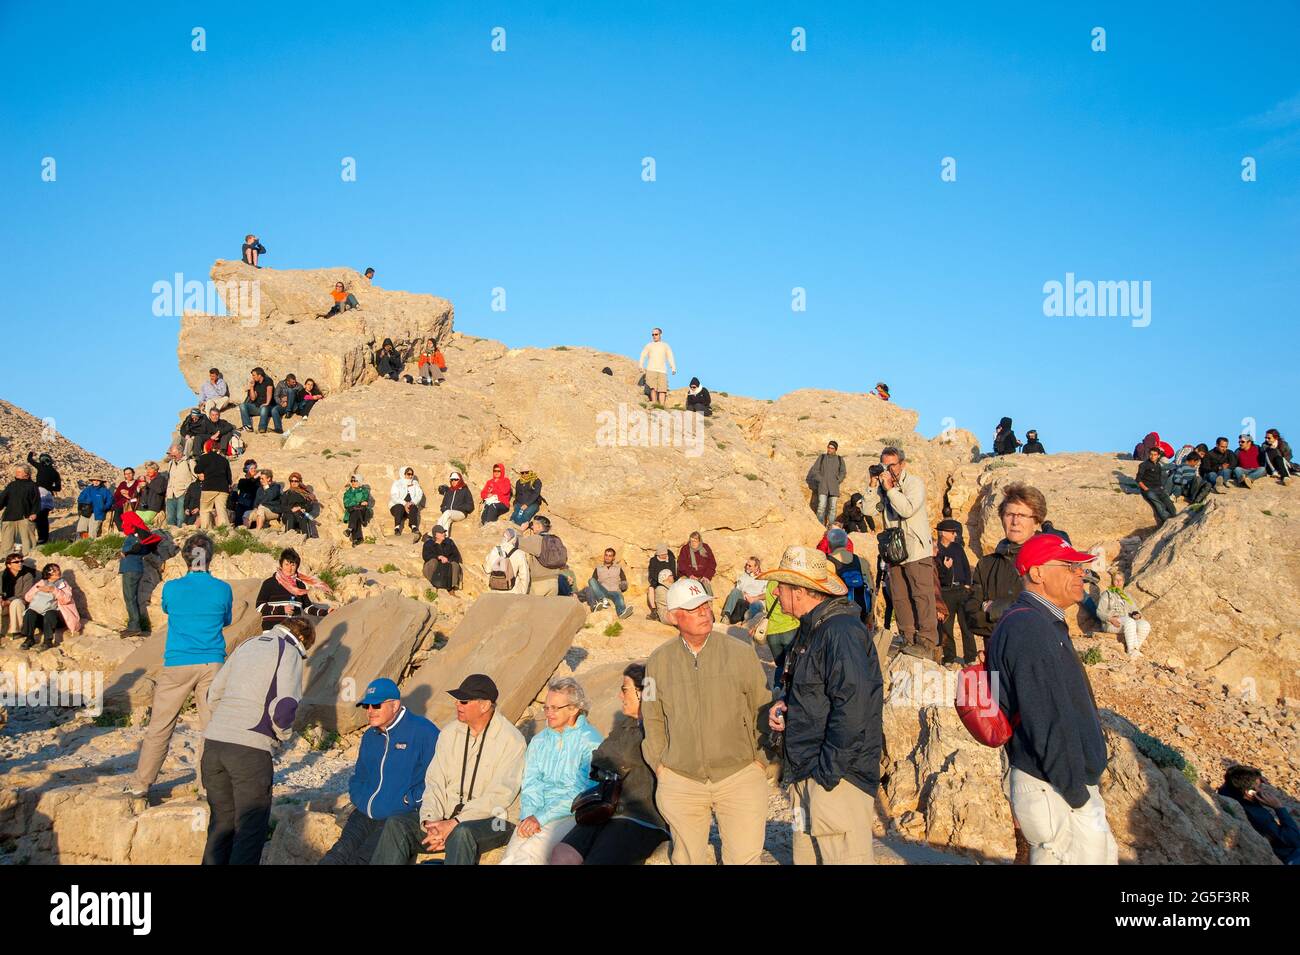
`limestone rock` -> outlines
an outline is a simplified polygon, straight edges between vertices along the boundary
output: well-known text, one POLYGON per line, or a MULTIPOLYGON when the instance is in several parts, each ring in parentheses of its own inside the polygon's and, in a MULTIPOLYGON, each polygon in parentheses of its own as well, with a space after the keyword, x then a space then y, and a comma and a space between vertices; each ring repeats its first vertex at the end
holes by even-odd
POLYGON ((300 805, 275 805, 271 811, 275 829, 261 860, 263 865, 315 865, 335 843, 342 831, 342 825, 334 813, 315 811, 300 805))

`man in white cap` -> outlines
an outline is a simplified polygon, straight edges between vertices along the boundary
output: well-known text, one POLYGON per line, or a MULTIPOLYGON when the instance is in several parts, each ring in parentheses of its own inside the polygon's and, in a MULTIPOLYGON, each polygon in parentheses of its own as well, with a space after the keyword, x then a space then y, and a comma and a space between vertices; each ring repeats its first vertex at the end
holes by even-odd
POLYGON ((684 577, 668 588, 667 607, 680 636, 660 646, 648 658, 642 708, 645 737, 641 752, 657 778, 656 803, 672 834, 672 864, 713 864, 715 859, 708 841, 711 818, 716 816, 724 864, 758 864, 763 847, 769 790, 764 769, 765 759, 758 743, 759 711, 771 701, 766 676, 750 641, 743 642, 723 633, 713 633, 712 599, 700 581, 684 577))
POLYGON ((821 552, 812 547, 789 546, 777 568, 760 576, 777 582, 776 592, 783 612, 800 619, 799 631, 785 658, 785 673, 777 675, 785 693, 769 712, 769 728, 780 735, 784 761, 782 781, 789 786, 794 810, 794 864, 871 864, 874 799, 878 784, 882 738, 883 682, 875 647, 861 618, 858 605, 842 598, 849 592, 821 552))

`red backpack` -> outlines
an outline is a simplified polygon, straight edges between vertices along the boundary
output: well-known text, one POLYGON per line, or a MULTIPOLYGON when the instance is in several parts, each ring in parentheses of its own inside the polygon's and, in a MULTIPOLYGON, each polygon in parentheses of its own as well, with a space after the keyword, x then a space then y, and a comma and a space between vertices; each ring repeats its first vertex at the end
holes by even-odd
MULTIPOLYGON (((959 675, 954 705, 958 715, 965 727, 978 742, 991 747, 1001 747, 1010 740, 1016 727, 1021 723, 1019 713, 1008 716, 994 696, 989 675, 983 663, 977 663, 962 669, 959 675)), ((1005 620, 1017 611, 1012 611, 999 620, 999 629, 1005 620)))

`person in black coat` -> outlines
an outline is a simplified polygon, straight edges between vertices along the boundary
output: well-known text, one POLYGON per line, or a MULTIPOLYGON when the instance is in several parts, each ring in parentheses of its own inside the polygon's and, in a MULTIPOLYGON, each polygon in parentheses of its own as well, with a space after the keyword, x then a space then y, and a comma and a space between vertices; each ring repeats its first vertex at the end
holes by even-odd
POLYGON ((1042 444, 1039 440, 1037 431, 1032 429, 1026 432, 1027 440, 1021 449, 1021 453, 1026 454, 1044 454, 1045 450, 1042 444))
POLYGON ((622 784, 612 817, 606 822, 594 824, 578 823, 552 851, 549 864, 620 865, 642 864, 669 836, 668 828, 655 803, 656 778, 641 752, 645 736, 641 720, 641 699, 645 678, 645 665, 634 662, 625 668, 620 691, 621 708, 607 737, 594 752, 591 759, 591 779, 616 776, 622 784))
POLYGON ((329 590, 328 586, 318 579, 301 572, 301 557, 294 548, 286 548, 280 554, 278 572, 262 582, 255 603, 255 608, 262 616, 263 631, 292 617, 323 617, 336 609, 327 604, 314 602, 308 594, 308 587, 329 590))
POLYGON ((1224 783, 1217 791, 1219 795, 1233 800, 1240 804, 1253 828, 1268 841, 1276 857, 1286 865, 1300 865, 1300 828, 1290 813, 1278 799, 1262 792, 1262 773, 1253 767, 1234 765, 1227 770, 1224 783))
POLYGON ((375 357, 375 365, 380 376, 398 381, 404 364, 391 339, 385 338, 378 353, 375 357))
POLYGON ((879 782, 882 741, 883 683, 877 652, 855 604, 842 599, 848 589, 831 571, 824 556, 814 548, 795 545, 786 549, 779 568, 761 576, 778 581, 776 592, 783 612, 800 618, 798 634, 786 655, 782 697, 769 710, 768 727, 779 735, 784 756, 782 781, 790 786, 797 820, 794 837, 794 864, 871 864, 873 853, 872 833, 875 795, 879 782))
POLYGON ((995 432, 994 445, 994 454, 1001 456, 1015 453, 1020 444, 1012 428, 1013 423, 1011 417, 1003 417, 1000 421, 995 432))
POLYGON ((848 500, 838 518, 845 531, 849 533, 857 532, 864 533, 875 530, 874 518, 864 509, 865 499, 861 493, 855 492, 848 500))
POLYGON ((711 396, 707 388, 702 387, 698 378, 691 378, 686 399, 686 408, 688 412, 695 411, 707 417, 712 415, 711 402, 711 396))
POLYGON ((433 588, 451 591, 457 589, 463 561, 456 544, 447 535, 446 529, 440 526, 435 526, 430 537, 426 538, 422 549, 423 571, 425 577, 433 588))
MULTIPOLYGON (((28 452, 27 461, 34 469, 36 484, 53 495, 59 493, 62 487, 61 477, 49 453, 43 453, 37 457, 34 452, 28 452)), ((48 543, 49 533, 49 510, 38 508, 36 523, 37 545, 48 543)))
POLYGON ((22 543, 24 555, 29 555, 36 545, 36 535, 35 522, 40 509, 40 497, 37 483, 31 479, 31 467, 19 464, 14 470, 14 479, 0 491, 0 553, 6 554, 12 553, 16 539, 22 543))
POLYGON ((971 569, 962 538, 961 524, 954 519, 945 519, 938 524, 935 562, 939 577, 942 598, 949 614, 939 623, 944 666, 958 661, 964 664, 974 663, 978 655, 978 647, 966 609, 972 582, 971 569), (955 630, 959 623, 962 640, 962 655, 958 659, 956 647, 955 630))

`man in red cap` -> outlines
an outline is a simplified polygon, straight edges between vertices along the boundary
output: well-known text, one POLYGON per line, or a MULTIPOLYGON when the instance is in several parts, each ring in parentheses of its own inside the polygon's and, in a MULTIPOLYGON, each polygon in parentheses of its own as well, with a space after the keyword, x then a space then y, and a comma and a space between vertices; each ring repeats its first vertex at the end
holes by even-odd
POLYGON ((1015 562, 1025 589, 999 621, 988 642, 987 665, 1000 704, 1016 725, 1007 747, 1011 809, 1030 848, 1030 864, 1117 864, 1117 848, 1098 787, 1107 760, 1107 750, 1090 685, 1070 639, 1063 611, 1084 598, 1083 572, 1095 555, 1073 549, 1065 540, 1053 534, 1039 533, 1022 544, 1015 562))

